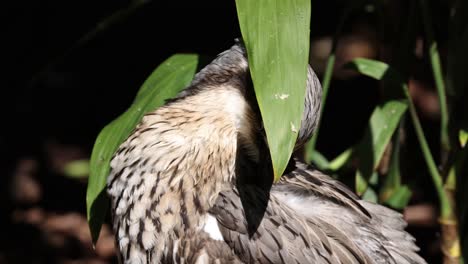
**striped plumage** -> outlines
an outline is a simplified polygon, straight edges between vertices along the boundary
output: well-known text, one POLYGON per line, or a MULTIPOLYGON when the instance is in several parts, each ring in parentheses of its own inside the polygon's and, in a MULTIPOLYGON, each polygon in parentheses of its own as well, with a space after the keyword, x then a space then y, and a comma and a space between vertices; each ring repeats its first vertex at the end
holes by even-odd
MULTIPOLYGON (((145 116, 135 130, 121 146, 111 161, 111 172, 108 179, 108 193, 111 198, 113 225, 121 263, 426 263, 416 254, 417 248, 412 237, 404 231, 405 223, 400 214, 381 206, 362 201, 343 185, 318 171, 292 159, 285 174, 278 183, 271 185, 271 165, 261 120, 251 84, 245 52, 241 44, 236 44, 199 72, 190 86, 163 106, 145 116)), ((320 109, 321 88, 316 76, 309 67, 304 115, 296 146, 304 144, 311 135, 317 123, 320 109)))

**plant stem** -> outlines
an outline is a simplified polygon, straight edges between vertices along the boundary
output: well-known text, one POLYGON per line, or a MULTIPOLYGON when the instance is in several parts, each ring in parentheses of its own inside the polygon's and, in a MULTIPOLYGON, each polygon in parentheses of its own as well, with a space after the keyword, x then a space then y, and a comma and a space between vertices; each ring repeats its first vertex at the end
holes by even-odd
POLYGON ((440 129, 441 143, 442 150, 444 150, 447 154, 450 150, 450 144, 448 132, 448 124, 449 120, 445 84, 443 78, 439 53, 437 47, 437 43, 434 38, 432 30, 432 21, 429 9, 426 0, 420 0, 424 27, 427 41, 430 45, 428 50, 433 74, 438 94, 439 101, 440 105, 441 115, 441 125, 440 129))
MULTIPOLYGON (((446 90, 442 72, 440 58, 436 42, 433 35, 432 28, 432 21, 428 3, 424 0, 420 0, 426 39, 430 46, 428 50, 434 78, 439 98, 441 113, 440 139, 441 149, 441 166, 444 172, 449 174, 446 180, 446 185, 442 187, 442 177, 437 172, 437 183, 432 172, 434 181, 439 195, 441 210, 441 216, 439 220, 442 232, 441 239, 441 247, 444 257, 444 264, 459 263, 460 257, 460 244, 457 219, 455 216, 455 210, 456 206, 454 197, 455 179, 454 173, 450 173, 448 166, 448 158, 451 151, 450 139, 448 132, 448 127, 449 119, 446 94, 446 90), (452 188, 444 188, 446 187, 454 187, 452 188)), ((433 166, 428 163, 433 163, 433 159, 429 162, 426 157, 426 161, 431 171, 433 170, 433 166)))
POLYGON ((426 139, 419 119, 417 115, 415 107, 409 93, 407 85, 404 85, 403 89, 406 97, 408 101, 410 114, 412 119, 418 141, 419 141, 420 145, 425 161, 427 165, 438 195, 440 201, 441 211, 441 219, 447 219, 453 217, 453 209, 445 191, 442 178, 438 170, 429 148, 428 144, 426 139))

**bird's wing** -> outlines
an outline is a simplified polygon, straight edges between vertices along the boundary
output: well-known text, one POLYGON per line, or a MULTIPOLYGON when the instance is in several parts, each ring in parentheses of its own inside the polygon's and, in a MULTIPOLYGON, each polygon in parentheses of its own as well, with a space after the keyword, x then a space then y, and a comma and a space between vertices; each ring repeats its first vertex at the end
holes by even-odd
POLYGON ((274 185, 272 192, 282 201, 301 214, 309 219, 319 218, 340 230, 352 238, 355 244, 376 262, 380 260, 384 263, 426 263, 416 252, 420 250, 415 244, 415 239, 404 230, 407 225, 401 214, 383 206, 358 199, 346 186, 306 164, 296 161, 295 170, 284 176, 278 184, 274 185), (288 198, 292 194, 295 199, 288 198))
POLYGON ((313 197, 327 201, 333 202, 344 206, 344 207, 352 209, 355 213, 367 218, 371 218, 370 214, 359 202, 358 196, 342 183, 319 171, 308 165, 298 161, 294 161, 294 169, 281 177, 279 182, 273 186, 274 191, 280 195, 281 197, 285 195, 291 195, 294 197, 313 197))
POLYGON ((226 242, 245 263, 367 263, 371 263, 363 253, 346 234, 319 218, 305 218, 278 200, 273 193, 266 193, 258 187, 250 186, 245 186, 240 190, 235 189, 221 192, 215 206, 209 211, 217 218, 219 228, 226 242), (248 208, 247 215, 243 208, 248 208))
POLYGON ((416 254, 418 250, 413 237, 404 231, 406 224, 400 214, 382 206, 362 201, 345 186, 326 175, 300 162, 296 162, 294 170, 283 176, 279 183, 274 185, 269 193, 253 186, 244 186, 220 193, 216 205, 209 211, 217 218, 220 230, 225 240, 240 258, 247 263, 255 262, 262 263, 426 263, 423 259, 416 254))

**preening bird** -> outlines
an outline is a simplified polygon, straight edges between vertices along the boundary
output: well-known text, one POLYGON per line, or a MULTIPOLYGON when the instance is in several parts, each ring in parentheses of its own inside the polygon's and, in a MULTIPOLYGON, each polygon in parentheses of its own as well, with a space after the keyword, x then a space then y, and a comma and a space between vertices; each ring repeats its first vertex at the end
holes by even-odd
MULTIPOLYGON (((293 159, 278 183, 272 183, 271 162, 260 115, 250 77, 246 52, 241 42, 222 53, 196 75, 191 85, 161 107, 145 115, 134 131, 119 148, 111 162, 111 170, 107 184, 107 192, 110 197, 113 224, 120 261, 124 263, 396 263, 426 263, 417 253, 418 249, 412 236, 404 231, 406 224, 400 214, 383 206, 361 200, 344 185, 310 166, 293 159)), ((308 70, 305 108, 295 147, 301 147, 312 135, 319 118, 322 87, 310 66, 308 70)))

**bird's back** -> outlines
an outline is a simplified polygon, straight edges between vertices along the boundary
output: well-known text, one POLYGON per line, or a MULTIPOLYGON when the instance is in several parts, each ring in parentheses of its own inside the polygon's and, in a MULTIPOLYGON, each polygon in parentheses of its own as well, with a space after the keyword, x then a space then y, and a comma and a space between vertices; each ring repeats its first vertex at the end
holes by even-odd
POLYGON ((414 238, 404 230, 406 224, 401 214, 385 207, 358 199, 347 187, 307 165, 296 161, 294 170, 282 177, 279 183, 273 185, 269 192, 252 185, 236 187, 229 191, 221 192, 216 204, 210 211, 218 220, 220 230, 226 242, 235 252, 244 263, 403 263, 426 263, 423 259, 417 255, 418 248, 414 243, 414 238), (261 218, 255 230, 249 230, 249 221, 256 221, 248 214, 261 218), (256 208, 264 208, 264 212, 260 209, 256 213, 256 208))

